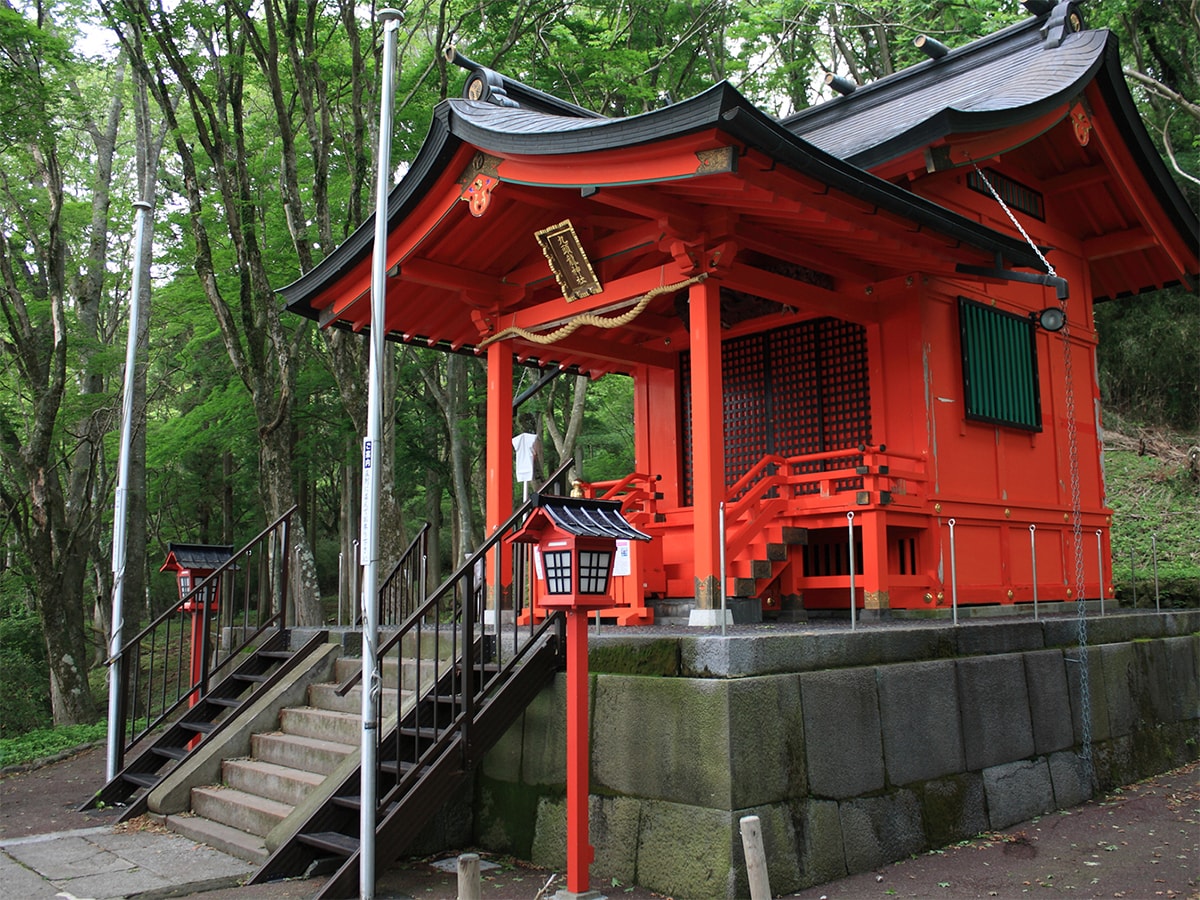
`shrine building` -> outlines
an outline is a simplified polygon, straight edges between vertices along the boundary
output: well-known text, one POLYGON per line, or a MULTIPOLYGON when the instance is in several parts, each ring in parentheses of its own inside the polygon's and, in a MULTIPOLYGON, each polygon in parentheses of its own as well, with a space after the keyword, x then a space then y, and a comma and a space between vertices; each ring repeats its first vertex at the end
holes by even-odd
POLYGON ((629 546, 629 574, 616 578, 619 623, 650 623, 655 600, 688 599, 693 623, 712 624, 725 596, 771 616, 848 609, 852 581, 857 608, 879 613, 977 606, 1112 597, 1111 510, 1106 503, 1093 305, 1173 285, 1197 286, 1200 226, 1146 133, 1123 76, 1115 36, 1086 26, 1076 3, 1065 2, 996 33, 952 50, 924 39, 928 60, 780 121, 763 112, 726 82, 670 106, 627 118, 605 118, 475 66, 461 98, 439 103, 423 146, 388 201, 386 322, 371 322, 372 219, 282 295, 291 311, 356 333, 382 326, 390 340, 481 356, 487 363, 487 533, 511 517, 516 504, 512 452, 515 367, 633 378, 636 469, 618 482, 581 484, 586 495, 620 500, 628 522, 653 540, 629 546))

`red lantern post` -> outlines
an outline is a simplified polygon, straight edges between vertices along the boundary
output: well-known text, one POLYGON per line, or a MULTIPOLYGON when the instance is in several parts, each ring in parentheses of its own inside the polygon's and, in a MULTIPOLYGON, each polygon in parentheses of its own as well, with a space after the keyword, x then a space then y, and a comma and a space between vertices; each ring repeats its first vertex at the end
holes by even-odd
POLYGON ((199 687, 205 676, 206 641, 206 611, 210 614, 219 613, 220 578, 214 579, 202 594, 192 594, 194 589, 232 557, 233 547, 228 545, 208 545, 169 543, 167 559, 159 570, 176 572, 181 605, 180 610, 191 614, 190 671, 191 683, 196 689, 189 695, 189 707, 195 705, 200 696, 199 687))
POLYGON ((650 537, 633 528, 620 513, 620 502, 534 495, 534 508, 523 527, 508 540, 514 543, 533 543, 539 560, 538 577, 543 583, 542 608, 563 610, 566 617, 567 708, 566 713, 567 745, 567 897, 581 898, 589 891, 589 867, 594 857, 594 848, 590 845, 588 823, 589 767, 588 686, 588 615, 616 605, 609 589, 617 539, 649 541, 650 537))

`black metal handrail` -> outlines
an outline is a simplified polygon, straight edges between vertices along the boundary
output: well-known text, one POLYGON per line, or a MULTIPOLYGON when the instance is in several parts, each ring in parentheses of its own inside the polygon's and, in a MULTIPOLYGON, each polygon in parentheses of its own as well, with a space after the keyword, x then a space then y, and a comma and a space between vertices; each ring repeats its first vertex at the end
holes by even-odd
POLYGON ((148 734, 208 693, 209 687, 222 679, 243 652, 261 643, 267 633, 286 628, 286 603, 290 565, 290 519, 298 507, 293 506, 198 584, 192 590, 126 642, 105 664, 121 664, 117 715, 123 740, 119 742, 117 769, 122 767, 125 754, 148 734), (198 673, 193 677, 193 654, 199 651, 198 673))
POLYGON ((429 533, 431 529, 430 523, 425 522, 384 581, 379 590, 379 621, 381 625, 395 625, 408 619, 414 609, 426 596, 429 533))
MULTIPOLYGON (((399 723, 381 745, 377 760, 377 785, 392 784, 390 791, 380 791, 381 798, 405 786, 407 777, 438 754, 457 733, 467 747, 476 705, 482 702, 490 683, 498 683, 551 628, 562 627, 555 616, 539 624, 531 614, 526 625, 521 624, 530 570, 529 556, 524 547, 505 548, 503 541, 523 524, 534 504, 527 500, 476 549, 450 576, 426 596, 423 589, 408 596, 413 602, 397 630, 381 645, 377 653, 379 671, 395 673, 380 680, 380 696, 375 700, 378 719, 383 720, 383 695, 388 688, 395 692, 399 723), (488 585, 486 574, 489 553, 493 559, 494 624, 482 624, 488 585), (501 608, 504 597, 511 597, 511 629, 505 630, 501 608), (406 698, 419 698, 426 702, 406 715, 406 698)), ((344 695, 363 680, 361 669, 341 684, 337 693, 344 695)), ((543 488, 559 480, 574 462, 568 458, 543 484, 543 488)))

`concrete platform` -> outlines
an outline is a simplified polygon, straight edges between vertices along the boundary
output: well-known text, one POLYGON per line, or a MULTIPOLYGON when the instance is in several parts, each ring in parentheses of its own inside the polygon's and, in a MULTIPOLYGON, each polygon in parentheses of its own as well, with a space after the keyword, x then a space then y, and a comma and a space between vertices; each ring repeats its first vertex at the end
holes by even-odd
POLYGON ((34 900, 57 898, 90 898, 98 900, 136 896, 146 900, 236 886, 254 870, 249 863, 178 835, 151 830, 119 831, 107 826, 97 827, 11 839, 0 843, 0 882, 5 896, 34 900))

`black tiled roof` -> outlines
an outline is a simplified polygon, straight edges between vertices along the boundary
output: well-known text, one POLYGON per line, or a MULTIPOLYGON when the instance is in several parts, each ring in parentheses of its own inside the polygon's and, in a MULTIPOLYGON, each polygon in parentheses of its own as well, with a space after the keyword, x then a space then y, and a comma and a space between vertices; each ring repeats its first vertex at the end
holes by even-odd
POLYGON ((620 501, 610 501, 539 495, 535 495, 534 504, 544 510, 561 529, 573 535, 580 536, 649 541, 650 537, 629 524, 620 513, 620 501))

